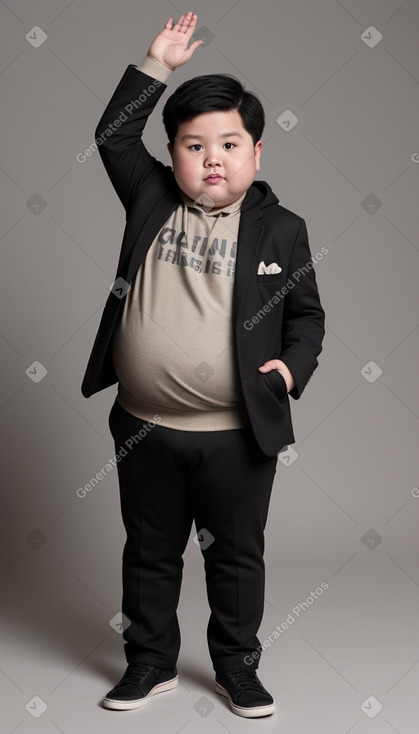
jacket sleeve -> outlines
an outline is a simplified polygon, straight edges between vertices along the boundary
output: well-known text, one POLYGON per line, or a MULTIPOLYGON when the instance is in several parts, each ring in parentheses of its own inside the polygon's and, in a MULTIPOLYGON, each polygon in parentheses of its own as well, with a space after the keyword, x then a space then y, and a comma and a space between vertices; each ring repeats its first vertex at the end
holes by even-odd
POLYGON ((172 71, 147 56, 139 66, 131 64, 127 67, 98 124, 95 133, 95 140, 103 163, 113 186, 124 208, 128 209, 137 189, 147 178, 167 168, 162 163, 148 152, 143 143, 142 134, 148 118, 167 86, 165 82, 172 71))
POLYGON ((295 386, 289 393, 294 399, 299 399, 312 374, 318 365, 317 358, 322 350, 322 343, 325 332, 325 314, 320 301, 312 260, 305 221, 301 220, 292 252, 290 262, 289 277, 287 283, 288 291, 285 297, 284 306, 283 329, 283 349, 279 358, 286 364, 294 378, 295 386))

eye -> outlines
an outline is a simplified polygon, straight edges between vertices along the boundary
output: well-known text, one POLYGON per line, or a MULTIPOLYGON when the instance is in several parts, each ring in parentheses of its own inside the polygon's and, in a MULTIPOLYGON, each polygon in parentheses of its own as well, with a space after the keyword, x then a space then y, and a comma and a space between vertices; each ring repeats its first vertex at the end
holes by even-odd
MULTIPOLYGON (((197 150, 198 148, 202 149, 203 146, 200 144, 192 144, 192 145, 188 147, 195 152, 199 152, 201 151, 197 150)), ((231 142, 228 142, 223 145, 225 146, 232 146, 228 148, 227 149, 227 150, 231 150, 235 148, 236 146, 235 144, 231 142)))

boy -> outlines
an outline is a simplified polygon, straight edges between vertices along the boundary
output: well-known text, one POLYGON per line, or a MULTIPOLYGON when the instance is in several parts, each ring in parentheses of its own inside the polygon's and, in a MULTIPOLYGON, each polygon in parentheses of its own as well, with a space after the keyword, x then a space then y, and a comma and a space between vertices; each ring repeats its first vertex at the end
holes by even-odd
POLYGON ((294 441, 288 394, 298 400, 317 363, 324 334, 324 313, 319 299, 304 219, 280 206, 268 183, 254 180, 260 164, 264 115, 260 101, 232 76, 220 74, 200 76, 183 83, 167 101, 162 114, 174 171, 157 160, 143 147, 142 131, 173 70, 188 61, 202 40, 187 45, 196 27, 197 15, 189 12, 174 24, 171 17, 139 66, 129 64, 95 131, 104 166, 126 211, 126 226, 113 290, 108 298, 81 388, 85 398, 118 381, 118 393, 108 419, 117 452, 121 511, 127 537, 123 553, 124 648, 128 665, 120 681, 104 698, 104 707, 122 710, 142 707, 152 695, 176 687, 180 632, 176 613, 182 579, 183 555, 194 519, 204 561, 210 616, 206 632, 217 692, 227 697, 233 712, 244 717, 266 716, 275 712, 275 702, 256 674, 261 647, 256 634, 264 612, 264 530, 279 451, 294 441))

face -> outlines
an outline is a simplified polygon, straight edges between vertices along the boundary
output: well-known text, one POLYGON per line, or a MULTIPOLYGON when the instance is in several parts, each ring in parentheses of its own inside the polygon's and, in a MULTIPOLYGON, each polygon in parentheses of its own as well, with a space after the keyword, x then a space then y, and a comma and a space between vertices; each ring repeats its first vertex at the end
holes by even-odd
MULTIPOLYGON (((254 181, 256 171, 260 169, 260 160, 263 144, 260 140, 254 146, 252 136, 244 129, 240 114, 236 109, 227 111, 213 111, 200 114, 188 121, 180 124, 172 147, 169 142, 167 146, 171 156, 174 176, 179 188, 195 201, 200 201, 199 197, 205 194, 214 202, 212 208, 224 207, 232 203, 242 196, 254 181)), ((204 196, 201 203, 206 204, 209 200, 204 196)))

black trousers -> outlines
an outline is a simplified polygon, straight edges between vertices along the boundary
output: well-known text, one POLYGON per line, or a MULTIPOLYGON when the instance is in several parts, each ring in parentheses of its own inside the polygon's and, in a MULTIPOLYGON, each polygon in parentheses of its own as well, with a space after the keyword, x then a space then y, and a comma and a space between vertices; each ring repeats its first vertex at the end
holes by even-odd
POLYGON ((122 612, 129 619, 123 633, 126 662, 143 662, 170 669, 176 665, 181 641, 177 613, 184 564, 182 556, 189 539, 194 518, 198 544, 203 556, 208 601, 211 611, 207 628, 207 640, 214 671, 257 669, 261 650, 257 632, 263 616, 265 583, 264 548, 264 532, 278 456, 268 457, 262 452, 250 428, 204 432, 177 430, 161 426, 157 423, 153 426, 129 413, 116 400, 109 414, 109 427, 121 460, 117 463, 122 517, 127 536, 122 556, 123 593, 122 612))

